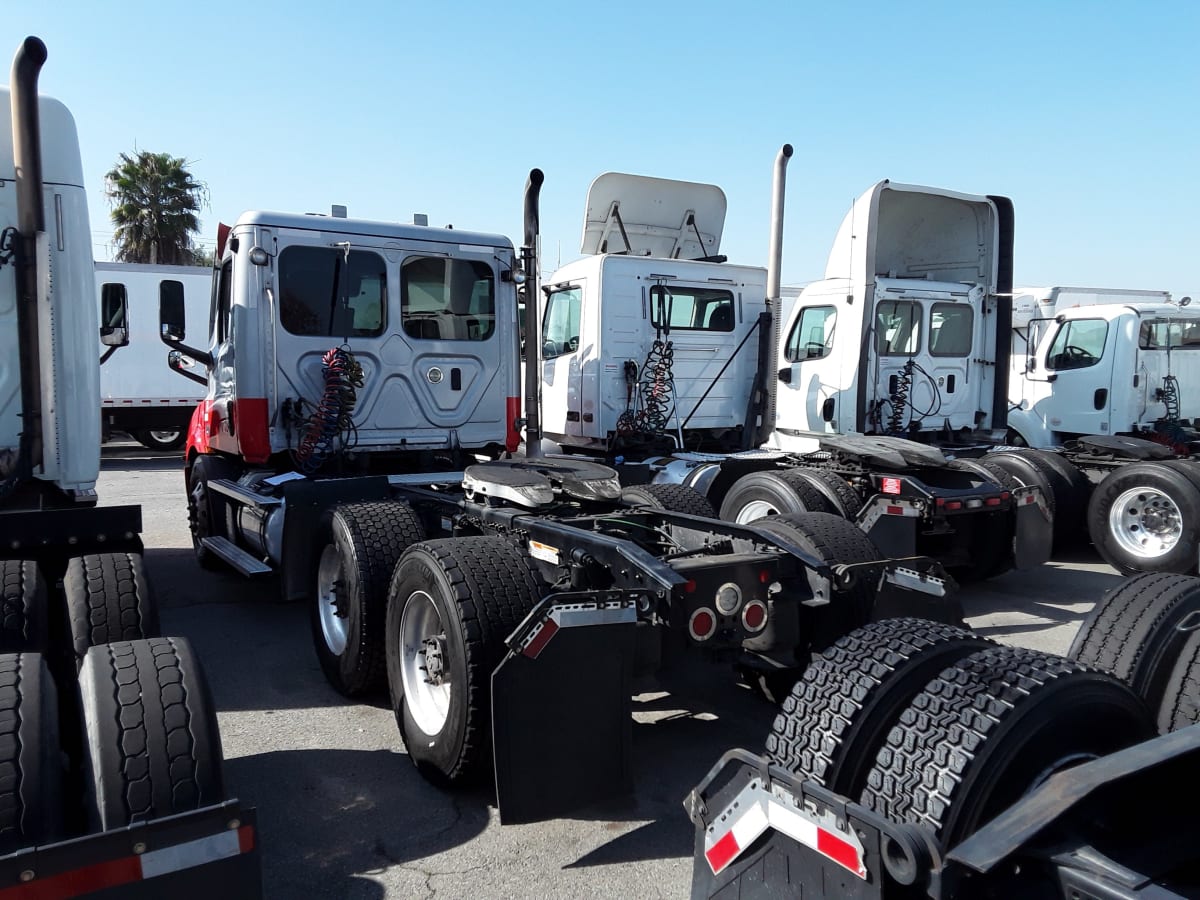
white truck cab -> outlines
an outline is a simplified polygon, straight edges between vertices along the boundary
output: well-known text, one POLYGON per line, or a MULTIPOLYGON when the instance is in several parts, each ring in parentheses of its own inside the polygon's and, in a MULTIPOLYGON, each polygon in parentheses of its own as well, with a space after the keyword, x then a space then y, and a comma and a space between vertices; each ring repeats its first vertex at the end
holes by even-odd
POLYGON ((777 408, 770 446, 799 453, 814 450, 820 437, 827 434, 898 435, 928 442, 939 435, 956 440, 986 440, 989 432, 1003 427, 1007 341, 998 339, 1006 306, 997 296, 1001 270, 1011 271, 1011 262, 1000 232, 1011 227, 1011 204, 1005 199, 881 181, 860 197, 846 216, 835 238, 823 278, 804 287, 792 304, 777 351, 777 408))
POLYGON ((1200 411, 1200 309, 1167 302, 1124 302, 1116 301, 1068 307, 1040 322, 1035 320, 1027 327, 1041 338, 1024 353, 1012 357, 1010 430, 1028 446, 1047 448, 1085 435, 1148 435, 1163 423, 1194 427, 1200 411))
POLYGON ((756 375, 758 342, 752 336, 765 309, 766 269, 726 264, 719 252, 726 211, 726 195, 714 185, 607 172, 595 179, 589 190, 581 244, 583 258, 559 268, 544 283, 541 398, 546 437, 568 448, 600 453, 634 447, 650 433, 671 434, 676 448, 724 450, 742 448, 747 417, 747 395, 756 375))
POLYGON ((210 311, 207 351, 185 347, 179 323, 163 323, 173 348, 205 363, 207 392, 193 417, 188 442, 188 458, 217 452, 240 466, 268 465, 291 468, 304 453, 315 415, 330 411, 331 379, 344 377, 357 395, 349 409, 340 408, 321 425, 337 437, 336 455, 354 456, 361 465, 383 464, 384 455, 467 451, 495 455, 516 447, 519 410, 517 311, 511 273, 515 255, 509 238, 464 231, 345 218, 255 211, 243 214, 224 237, 210 311), (349 368, 332 360, 338 347, 348 351, 349 368))

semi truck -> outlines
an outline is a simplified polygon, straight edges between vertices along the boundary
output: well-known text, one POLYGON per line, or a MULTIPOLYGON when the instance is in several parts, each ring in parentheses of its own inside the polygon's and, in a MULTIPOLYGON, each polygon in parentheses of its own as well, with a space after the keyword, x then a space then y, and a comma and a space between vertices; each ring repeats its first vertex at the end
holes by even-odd
POLYGON ((1010 383, 1009 442, 1024 448, 988 454, 986 461, 1009 471, 1021 483, 1038 484, 1054 499, 1056 540, 1061 546, 1086 533, 1104 559, 1122 572, 1151 571, 1194 573, 1200 560, 1200 466, 1193 458, 1200 443, 1197 421, 1200 411, 1200 312, 1191 307, 1189 297, 1173 302, 1167 293, 1088 288, 1055 288, 1018 298, 1014 311, 1014 351, 1010 383))
POLYGON ((196 382, 177 378, 162 364, 157 305, 162 289, 182 293, 187 320, 194 327, 204 325, 210 307, 211 269, 206 267, 104 262, 95 262, 95 282, 101 322, 105 328, 122 329, 128 341, 127 349, 111 348, 101 356, 100 382, 102 427, 106 436, 115 431, 125 432, 150 449, 170 452, 183 447, 192 412, 204 393, 196 382))
POLYGON ((677 483, 696 488, 726 519, 744 524, 766 515, 818 510, 852 519, 889 556, 935 556, 958 577, 978 578, 1046 561, 1051 517, 1046 497, 978 456, 1005 436, 1009 305, 1000 298, 1011 289, 1012 207, 1006 198, 969 195, 933 188, 880 181, 856 201, 837 232, 823 279, 804 286, 792 300, 786 321, 780 313, 783 189, 790 145, 777 156, 769 269, 731 265, 719 254, 725 196, 716 186, 610 173, 598 177, 589 190, 580 258, 547 278, 539 357, 542 431, 566 453, 598 456, 615 463, 627 482, 677 483))
POLYGON ((874 624, 845 636, 814 660, 777 717, 763 756, 736 750, 725 755, 686 799, 685 808, 696 826, 692 897, 986 897, 1089 898, 1194 897, 1200 889, 1195 847, 1200 836, 1193 771, 1200 758, 1200 636, 1193 624, 1200 607, 1200 578, 1148 573, 1126 580, 1103 597, 1082 625, 1066 658, 996 643, 966 630, 903 617, 874 624))
POLYGON ((348 218, 247 212, 221 237, 208 347, 189 347, 177 299, 163 295, 160 324, 167 345, 208 367, 208 391, 190 425, 184 473, 195 549, 203 565, 227 565, 246 576, 277 573, 284 597, 308 604, 315 653, 331 686, 353 698, 387 687, 408 754, 421 770, 440 782, 462 783, 493 771, 502 822, 522 822, 556 815, 630 785, 631 680, 691 650, 753 670, 765 686, 793 678, 812 652, 889 604, 911 604, 941 618, 960 619, 949 578, 928 558, 885 560, 856 527, 838 517, 811 513, 745 525, 717 520, 706 499, 682 485, 622 486, 614 469, 588 460, 511 457, 520 439, 518 288, 534 289, 540 171, 532 171, 526 189, 526 241, 519 255, 504 236, 348 218))
POLYGON ((63 103, 37 94, 37 78, 48 55, 44 43, 30 36, 15 53, 10 88, 0 89, 0 182, 13 187, 0 191, 0 339, 6 364, 0 370, 0 583, 3 587, 0 638, 0 893, 15 897, 117 896, 133 897, 261 896, 255 813, 225 794, 217 719, 199 661, 185 638, 161 636, 157 608, 142 566, 139 506, 96 506, 100 455, 99 365, 95 339, 112 348, 128 340, 122 328, 100 328, 79 144, 73 118, 63 103))

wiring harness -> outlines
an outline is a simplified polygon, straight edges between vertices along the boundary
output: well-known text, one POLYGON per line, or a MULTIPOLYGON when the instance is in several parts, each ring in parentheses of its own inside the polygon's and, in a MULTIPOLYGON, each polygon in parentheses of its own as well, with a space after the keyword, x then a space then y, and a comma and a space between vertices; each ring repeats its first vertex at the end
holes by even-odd
MULTIPOLYGON (((357 400, 357 390, 363 386, 363 369, 348 346, 342 345, 326 352, 322 358, 322 370, 324 388, 321 399, 304 425, 298 448, 292 453, 297 469, 307 475, 315 474, 330 458, 353 447, 357 438, 357 431, 352 419, 357 400)), ((297 401, 297 411, 304 401, 297 401)))

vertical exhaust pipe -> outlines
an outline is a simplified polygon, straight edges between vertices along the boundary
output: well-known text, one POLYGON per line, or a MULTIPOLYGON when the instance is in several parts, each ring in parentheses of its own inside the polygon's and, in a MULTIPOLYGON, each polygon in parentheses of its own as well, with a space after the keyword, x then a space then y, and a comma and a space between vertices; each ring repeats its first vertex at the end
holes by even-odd
POLYGON ((784 143, 775 160, 772 190, 770 231, 766 283, 768 308, 771 314, 771 332, 770 345, 766 359, 760 358, 759 363, 767 396, 758 443, 763 442, 774 429, 776 419, 778 378, 774 368, 782 330, 780 293, 786 176, 787 165, 794 151, 792 145, 784 143))
POLYGON ((523 388, 525 399, 525 432, 526 454, 529 458, 543 456, 541 447, 542 431, 540 413, 541 345, 539 325, 540 279, 539 261, 540 228, 540 190, 544 180, 544 173, 535 167, 530 172, 524 192, 524 243, 521 249, 521 264, 525 279, 523 287, 525 296, 524 325, 525 331, 525 383, 523 388))
POLYGON ((15 54, 11 72, 11 102, 19 237, 17 318, 21 383, 22 423, 19 460, 16 472, 19 479, 28 478, 42 458, 42 429, 40 347, 38 322, 39 254, 39 235, 45 235, 45 222, 38 94, 38 78, 48 55, 44 42, 33 36, 26 38, 15 54))

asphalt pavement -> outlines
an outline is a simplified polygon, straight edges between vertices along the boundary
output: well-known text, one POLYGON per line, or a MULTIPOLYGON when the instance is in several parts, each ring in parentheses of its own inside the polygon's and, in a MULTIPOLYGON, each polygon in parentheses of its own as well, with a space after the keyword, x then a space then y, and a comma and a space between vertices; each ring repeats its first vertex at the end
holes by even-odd
MULTIPOLYGON (((671 692, 656 690, 635 697, 634 794, 547 823, 501 827, 488 790, 446 791, 428 783, 409 761, 386 697, 351 704, 326 684, 313 651, 307 609, 278 601, 278 584, 270 578, 257 581, 202 570, 192 557, 180 458, 123 443, 105 445, 99 491, 102 504, 140 503, 143 508, 145 562, 161 606, 164 634, 186 637, 201 655, 219 712, 228 793, 258 810, 266 898, 398 898, 454 897, 493 898, 686 897, 690 888, 693 829, 682 808, 683 797, 725 750, 737 745, 760 751, 775 711, 721 669, 697 664, 670 681, 671 692)), ((1077 556, 963 588, 960 595, 971 627, 1002 642, 1065 653, 1079 622, 1102 592, 1120 580, 1114 570, 1083 550, 1077 556)))

